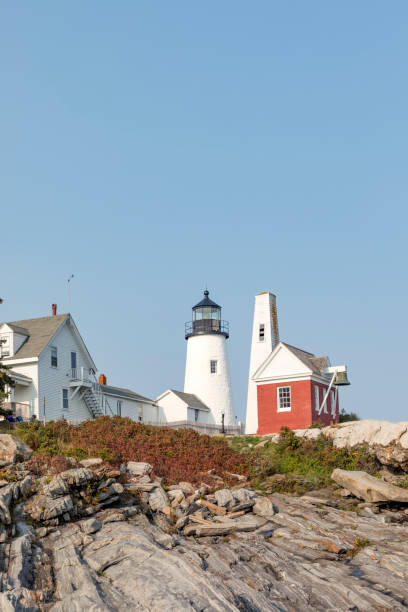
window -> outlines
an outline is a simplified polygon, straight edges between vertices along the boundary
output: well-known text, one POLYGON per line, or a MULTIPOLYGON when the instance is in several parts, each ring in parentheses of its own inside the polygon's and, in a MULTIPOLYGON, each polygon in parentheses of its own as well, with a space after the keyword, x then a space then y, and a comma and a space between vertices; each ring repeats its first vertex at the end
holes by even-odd
MULTIPOLYGON (((326 414, 328 413, 327 408, 327 397, 325 402, 324 400, 324 402, 322 412, 324 412, 326 414)), ((322 403, 324 399, 327 392, 327 388, 323 387, 322 390, 322 403)))
POLYGON ((318 414, 320 406, 319 397, 319 386, 317 385, 314 386, 315 398, 315 410, 318 414))
POLYGON ((138 407, 138 421, 141 422, 143 421, 143 407, 144 406, 140 405, 138 407))
POLYGON ((194 409, 194 420, 196 423, 199 419, 199 409, 194 409))
POLYGON ((278 397, 278 405, 277 412, 291 411, 291 387, 277 387, 278 397))
POLYGON ((62 388, 62 406, 63 410, 68 410, 69 408, 68 389, 64 388, 63 390, 62 388))
POLYGON ((336 397, 336 393, 337 392, 333 391, 331 393, 331 413, 333 418, 337 417, 336 416, 336 397))
POLYGON ((71 369, 76 369, 77 367, 77 356, 76 352, 71 352, 71 369))
POLYGON ((117 415, 120 416, 121 416, 122 406, 122 401, 118 400, 117 403, 117 415))
POLYGON ((211 360, 210 363, 210 372, 213 374, 217 372, 217 361, 215 360, 211 360))
POLYGON ((53 346, 51 348, 51 365, 52 367, 56 367, 58 366, 57 347, 53 346))
POLYGON ((264 341, 265 335, 265 326, 264 324, 260 324, 259 327, 259 341, 264 341))

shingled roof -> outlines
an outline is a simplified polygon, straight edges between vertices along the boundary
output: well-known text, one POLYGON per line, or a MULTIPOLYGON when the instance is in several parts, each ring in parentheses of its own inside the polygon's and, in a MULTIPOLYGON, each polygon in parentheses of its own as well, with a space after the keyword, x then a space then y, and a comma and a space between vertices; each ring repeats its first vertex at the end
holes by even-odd
POLYGON ((207 411, 211 411, 196 395, 182 392, 171 389, 170 391, 173 393, 183 401, 188 404, 188 406, 192 408, 196 408, 207 411))
POLYGON ((120 397, 152 403, 154 403, 154 400, 145 397, 130 390, 126 388, 122 388, 116 387, 109 385, 101 385, 101 391, 109 395, 112 395, 116 397, 120 397))
POLYGON ((70 316, 67 314, 43 317, 34 319, 28 319, 19 321, 5 322, 9 326, 17 333, 28 336, 26 341, 22 345, 15 354, 9 357, 4 357, 3 361, 16 359, 38 357, 59 328, 66 320, 70 316))
POLYGON ((281 343, 287 348, 307 366, 314 373, 318 375, 322 375, 322 370, 326 365, 328 358, 327 356, 317 357, 313 354, 283 342, 281 343))

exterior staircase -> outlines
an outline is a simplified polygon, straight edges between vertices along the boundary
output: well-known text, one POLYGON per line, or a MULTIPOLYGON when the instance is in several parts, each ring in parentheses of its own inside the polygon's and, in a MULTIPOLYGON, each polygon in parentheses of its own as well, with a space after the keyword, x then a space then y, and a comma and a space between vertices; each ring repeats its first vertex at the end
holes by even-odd
POLYGON ((102 396, 99 390, 94 389, 92 385, 92 387, 86 387, 82 392, 81 396, 90 412, 94 418, 101 416, 105 413, 102 408, 102 396))
POLYGON ((78 392, 80 398, 83 400, 93 418, 96 418, 105 414, 106 412, 106 408, 110 408, 106 401, 105 410, 104 407, 103 394, 102 394, 100 385, 97 381, 93 372, 85 368, 70 369, 69 375, 70 377, 70 386, 73 390, 73 396, 78 392))

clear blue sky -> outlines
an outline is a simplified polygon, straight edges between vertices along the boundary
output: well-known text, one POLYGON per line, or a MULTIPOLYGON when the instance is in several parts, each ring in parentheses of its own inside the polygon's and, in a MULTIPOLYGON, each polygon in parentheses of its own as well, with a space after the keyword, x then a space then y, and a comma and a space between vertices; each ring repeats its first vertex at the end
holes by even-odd
POLYGON ((319 355, 328 353, 333 363, 348 363, 351 386, 341 393, 342 406, 365 417, 408 420, 405 386, 407 367, 407 294, 408 2, 367 0, 319 1, 123 1, 116 3, 98 0, 63 2, 2 2, 0 30, 0 110, 1 296, 6 300, 0 308, 2 321, 48 315, 53 301, 62 313, 68 310, 66 280, 73 273, 71 311, 99 369, 107 374, 109 382, 155 397, 168 387, 183 388, 185 352, 184 326, 206 283, 232 327, 229 345, 236 409, 241 418, 245 403, 254 294, 267 289, 277 294, 281 339, 319 355))

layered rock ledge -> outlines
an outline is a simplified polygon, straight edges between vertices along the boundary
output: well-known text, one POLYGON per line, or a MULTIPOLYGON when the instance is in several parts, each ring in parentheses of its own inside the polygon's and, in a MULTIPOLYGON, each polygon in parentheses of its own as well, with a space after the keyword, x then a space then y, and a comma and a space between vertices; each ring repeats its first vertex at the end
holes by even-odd
MULTIPOLYGON (((116 471, 96 459, 53 476, 37 478, 29 472, 27 463, 12 464, 9 469, 15 481, 0 486, 0 507, 4 517, 0 533, 0 610, 71 612, 87 610, 118 612, 124 610, 260 611, 405 610, 408 606, 408 504, 403 502, 361 502, 348 491, 322 490, 298 497, 276 494, 262 497, 243 483, 214 491, 204 482, 197 488, 183 481, 165 489, 149 463, 129 462, 116 471)), ((361 478, 354 472, 332 475, 341 478, 361 478)))

